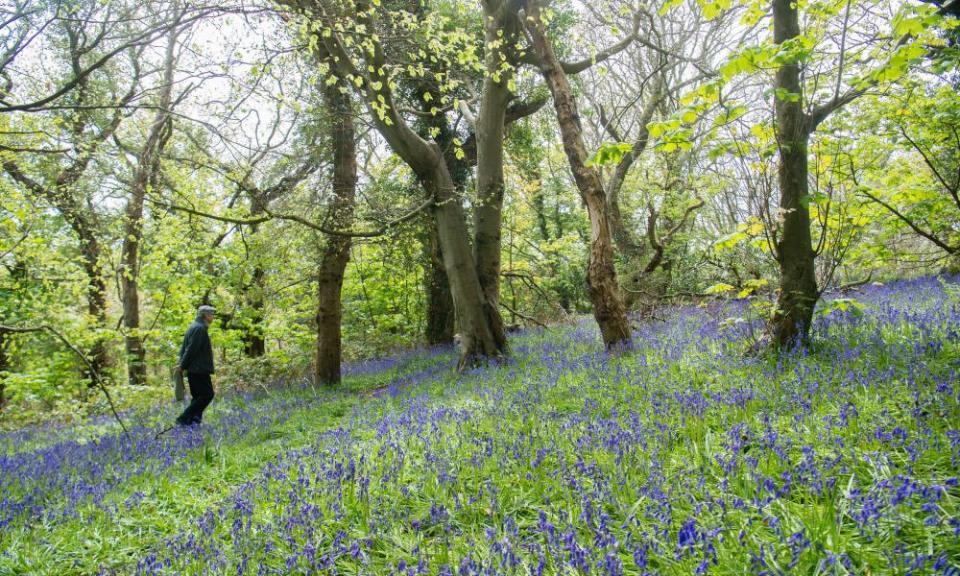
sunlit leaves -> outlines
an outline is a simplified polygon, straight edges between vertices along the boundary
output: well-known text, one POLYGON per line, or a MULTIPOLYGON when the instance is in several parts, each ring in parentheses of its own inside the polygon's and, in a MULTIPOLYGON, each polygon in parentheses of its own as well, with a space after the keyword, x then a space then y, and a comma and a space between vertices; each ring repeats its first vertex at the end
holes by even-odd
POLYGON ((735 286, 729 284, 723 283, 718 283, 708 287, 704 292, 705 294, 710 295, 722 294, 730 292, 736 289, 735 286))
POLYGON ((724 11, 730 8, 732 1, 730 0, 701 0, 700 3, 703 10, 703 15, 707 20, 711 20, 719 16, 724 11))
POLYGON ((738 224, 735 231, 720 238, 713 245, 713 250, 718 253, 728 251, 746 242, 759 238, 764 234, 765 228, 764 224, 759 218, 751 217, 748 221, 738 224))
POLYGON ((897 81, 907 73, 909 67, 917 63, 920 59, 926 55, 927 49, 918 41, 914 41, 899 47, 893 52, 883 65, 870 73, 861 83, 863 85, 870 83, 887 83, 897 81))
POLYGON ((737 294, 737 298, 746 298, 752 295, 759 290, 767 286, 770 282, 765 278, 761 278, 757 279, 749 279, 744 282, 743 287, 737 294))
POLYGON ((738 105, 728 108, 724 108, 723 111, 716 116, 713 123, 715 127, 725 124, 731 123, 744 116, 748 111, 747 107, 743 105, 738 105))
POLYGON ((605 166, 619 163, 625 155, 633 150, 633 145, 629 143, 619 142, 606 142, 601 145, 596 152, 586 163, 587 166, 605 166))
POLYGON ((357 71, 349 79, 357 90, 365 90, 368 105, 380 120, 388 124, 393 123, 390 101, 403 79, 431 80, 432 90, 420 93, 421 102, 435 105, 437 112, 453 103, 462 84, 460 74, 475 74, 483 70, 476 31, 465 24, 472 20, 463 5, 454 3, 423 11, 415 11, 385 6, 378 1, 360 11, 352 10, 349 4, 326 10, 322 19, 317 14, 310 29, 321 32, 321 37, 344 50, 349 67, 357 71))

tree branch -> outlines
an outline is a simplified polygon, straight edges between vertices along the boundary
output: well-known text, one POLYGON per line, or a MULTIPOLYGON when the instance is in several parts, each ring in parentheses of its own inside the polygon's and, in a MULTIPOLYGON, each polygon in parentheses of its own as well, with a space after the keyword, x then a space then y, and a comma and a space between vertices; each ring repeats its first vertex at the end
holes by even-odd
POLYGON ((958 208, 960 208, 960 195, 958 195, 957 187, 950 186, 946 179, 926 152, 919 144, 911 138, 902 125, 899 128, 902 134, 910 144, 922 157, 925 163, 933 173, 936 178, 953 198, 958 208))
MULTIPOLYGON (((508 108, 506 112, 504 124, 508 126, 513 123, 531 115, 540 110, 549 100, 546 96, 541 96, 532 99, 513 103, 508 108)), ((475 166, 477 161, 476 140, 476 136, 475 132, 471 132, 461 147, 466 157, 467 164, 471 166, 475 166)))
POLYGON ((845 94, 836 96, 829 101, 813 108, 810 112, 806 114, 805 128, 808 133, 814 132, 819 125, 832 113, 858 98, 866 93, 868 89, 864 88, 846 92, 845 94))
POLYGON ((150 199, 151 203, 160 207, 217 221, 240 225, 251 225, 263 223, 275 219, 295 222, 309 228, 331 236, 369 238, 383 236, 391 229, 401 224, 409 221, 432 206, 435 199, 431 196, 424 202, 397 218, 384 223, 377 229, 366 231, 342 230, 332 229, 295 214, 281 213, 274 212, 264 207, 264 216, 241 218, 218 215, 175 204, 162 202, 150 199))
MULTIPOLYGON (((633 17, 633 25, 630 34, 615 44, 605 49, 598 52, 590 57, 578 61, 570 62, 560 62, 560 67, 566 74, 575 75, 621 52, 631 45, 638 38, 640 22, 640 14, 636 13, 633 17)), ((530 49, 521 60, 523 63, 536 66, 539 65, 534 51, 530 49)))
POLYGON ((932 234, 922 229, 910 219, 895 208, 878 197, 865 190, 861 190, 862 194, 874 202, 882 206, 910 227, 915 232, 933 243, 951 255, 955 253, 957 249, 950 246, 932 234))
POLYGON ((48 104, 62 97, 87 80, 91 74, 105 65, 115 56, 128 49, 148 44, 167 32, 173 27, 202 19, 211 13, 220 9, 206 9, 189 18, 165 23, 164 25, 149 29, 135 36, 130 40, 107 52, 93 63, 82 70, 58 89, 48 96, 32 102, 9 105, 0 105, 0 113, 19 111, 35 112, 41 110, 48 104))
POLYGON ((66 338, 61 332, 50 326, 45 324, 36 326, 12 326, 0 325, 0 333, 21 334, 45 331, 51 333, 84 362, 88 369, 93 379, 93 383, 104 393, 114 417, 121 427, 126 437, 130 440, 130 434, 125 424, 119 414, 108 390, 101 380, 100 376, 93 364, 86 355, 75 345, 66 338))

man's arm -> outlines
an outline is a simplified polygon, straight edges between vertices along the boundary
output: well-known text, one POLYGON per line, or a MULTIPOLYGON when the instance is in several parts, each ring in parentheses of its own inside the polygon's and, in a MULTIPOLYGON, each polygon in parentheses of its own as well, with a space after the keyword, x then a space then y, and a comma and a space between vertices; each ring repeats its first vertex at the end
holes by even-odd
POLYGON ((197 330, 197 326, 191 325, 186 332, 181 348, 178 365, 181 370, 188 365, 195 355, 198 344, 198 339, 196 334, 197 330))

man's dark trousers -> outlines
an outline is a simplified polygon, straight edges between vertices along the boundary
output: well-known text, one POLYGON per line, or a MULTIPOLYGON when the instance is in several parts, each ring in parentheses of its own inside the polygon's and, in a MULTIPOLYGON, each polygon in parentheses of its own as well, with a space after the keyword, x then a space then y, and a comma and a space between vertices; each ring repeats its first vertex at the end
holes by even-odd
POLYGON ((202 421, 202 414, 204 410, 210 403, 214 397, 214 393, 210 374, 204 373, 188 373, 187 377, 190 389, 192 400, 190 404, 177 419, 177 423, 181 425, 188 425, 197 424, 202 421))

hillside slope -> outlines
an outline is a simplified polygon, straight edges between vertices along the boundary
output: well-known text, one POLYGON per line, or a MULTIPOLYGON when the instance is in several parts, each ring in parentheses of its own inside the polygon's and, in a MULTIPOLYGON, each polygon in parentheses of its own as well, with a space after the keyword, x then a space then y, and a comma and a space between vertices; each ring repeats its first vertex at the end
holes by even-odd
POLYGON ((817 319, 815 348, 779 357, 749 355, 751 322, 735 320, 747 310, 743 303, 679 308, 638 329, 636 351, 613 358, 603 352, 592 324, 527 332, 514 340, 510 362, 456 376, 452 350, 436 350, 354 367, 342 391, 294 387, 253 395, 233 395, 214 401, 207 425, 153 440, 153 432, 176 411, 165 404, 138 414, 131 441, 105 425, 85 440, 71 427, 29 430, 0 437, 0 574, 613 574, 955 574, 960 564, 960 355, 960 296, 955 285, 930 278, 868 288, 857 296, 861 305, 841 305, 817 319))

